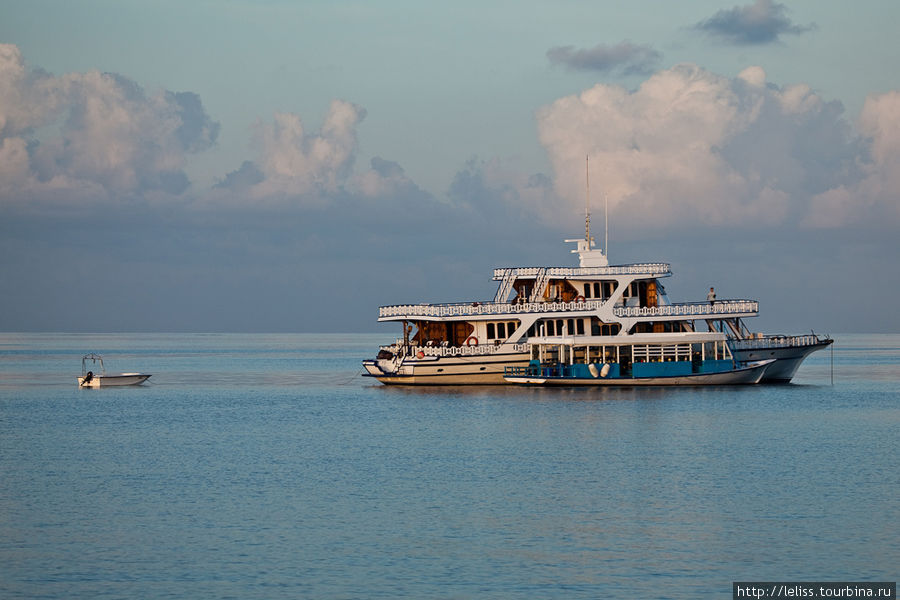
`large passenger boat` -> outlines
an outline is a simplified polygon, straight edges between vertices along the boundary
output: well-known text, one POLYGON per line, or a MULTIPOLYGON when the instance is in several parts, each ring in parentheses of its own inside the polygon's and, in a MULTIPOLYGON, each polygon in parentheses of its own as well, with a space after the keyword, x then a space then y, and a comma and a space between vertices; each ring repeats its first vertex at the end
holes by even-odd
POLYGON ((562 336, 589 337, 593 345, 614 348, 632 345, 642 337, 655 336, 690 346, 692 338, 721 342, 738 368, 755 361, 775 359, 761 372, 762 381, 789 382, 805 356, 832 343, 831 338, 820 336, 770 336, 750 332, 743 320, 758 316, 757 300, 733 299, 680 303, 670 303, 661 281, 672 275, 668 263, 609 264, 606 254, 595 246, 587 226, 585 239, 565 240, 578 246, 571 252, 579 256, 578 267, 524 267, 495 269, 493 278, 499 285, 493 300, 446 304, 414 304, 379 307, 379 322, 400 322, 402 336, 392 345, 382 346, 374 359, 363 360, 366 374, 386 384, 428 385, 463 384, 505 384, 504 374, 510 367, 524 369, 530 365, 535 341, 562 336))

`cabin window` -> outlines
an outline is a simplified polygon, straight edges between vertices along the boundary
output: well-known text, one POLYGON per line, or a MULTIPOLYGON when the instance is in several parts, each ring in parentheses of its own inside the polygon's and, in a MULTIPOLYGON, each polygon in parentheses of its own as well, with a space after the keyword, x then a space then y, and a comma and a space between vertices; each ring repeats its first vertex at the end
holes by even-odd
POLYGON ((566 334, 569 335, 573 335, 575 332, 575 323, 574 319, 568 319, 567 322, 567 327, 566 334))
POLYGON ((601 288, 601 283, 596 281, 593 285, 594 292, 594 296, 600 298, 605 297, 602 295, 601 288))
POLYGON ((502 322, 497 324, 497 336, 495 337, 502 339, 506 337, 506 324, 502 322))
POLYGON ((591 292, 591 284, 589 283, 585 283, 583 287, 584 291, 584 295, 585 299, 589 299, 592 297, 591 292))
POLYGON ((555 334, 555 326, 554 321, 550 320, 546 322, 546 323, 547 336, 554 336, 555 334))
POLYGON ((577 329, 577 334, 580 335, 584 335, 585 331, 585 324, 583 319, 579 319, 576 321, 577 329))
POLYGON ((488 339, 492 339, 496 338, 495 331, 495 324, 493 323, 488 323, 487 326, 487 337, 488 339))
POLYGON ((508 324, 507 322, 507 337, 511 337, 518 327, 517 323, 513 322, 509 322, 508 324))
POLYGON ((608 324, 591 320, 591 335, 596 336, 609 336, 618 334, 620 328, 620 324, 608 324))
POLYGON ((534 337, 536 335, 535 331, 536 325, 532 324, 529 328, 527 332, 527 335, 530 339, 530 337, 534 337))

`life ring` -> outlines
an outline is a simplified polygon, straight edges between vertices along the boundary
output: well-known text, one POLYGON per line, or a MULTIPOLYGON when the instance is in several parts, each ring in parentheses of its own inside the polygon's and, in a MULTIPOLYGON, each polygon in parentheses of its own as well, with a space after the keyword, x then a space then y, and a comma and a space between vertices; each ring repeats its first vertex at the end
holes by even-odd
POLYGON ((425 356, 424 352, 420 350, 416 353, 416 357, 419 359, 423 359, 425 356))
POLYGON ((465 345, 467 346, 471 346, 473 345, 477 346, 479 342, 478 341, 477 337, 473 336, 469 336, 465 341, 465 345))
POLYGON ((577 303, 581 303, 585 301, 585 297, 583 295, 579 295, 575 297, 574 302, 577 303))

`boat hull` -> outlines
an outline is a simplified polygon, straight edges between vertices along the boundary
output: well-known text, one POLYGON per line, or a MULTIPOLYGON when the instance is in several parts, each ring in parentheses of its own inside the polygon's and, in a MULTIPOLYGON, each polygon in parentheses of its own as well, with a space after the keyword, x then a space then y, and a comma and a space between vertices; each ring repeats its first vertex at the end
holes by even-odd
POLYGON ((139 385, 151 377, 151 374, 129 373, 114 375, 107 375, 93 376, 89 381, 85 382, 85 377, 83 376, 77 378, 80 387, 89 387, 93 388, 100 387, 123 386, 139 385))
POLYGON ((772 359, 753 362, 745 366, 727 371, 711 373, 700 373, 685 375, 650 377, 615 377, 611 378, 559 376, 555 377, 541 377, 525 375, 507 376, 503 379, 509 383, 523 385, 558 386, 655 386, 753 385, 759 383, 767 369, 776 361, 772 359))
MULTIPOLYGON (((528 366, 531 353, 507 351, 495 354, 433 357, 429 356, 420 359, 412 356, 396 361, 389 361, 374 359, 364 360, 365 376, 372 377, 387 385, 501 385, 512 383, 503 377, 505 368, 528 366)), ((738 362, 746 364, 761 360, 776 360, 766 368, 760 383, 789 383, 802 363, 808 355, 831 344, 834 340, 812 336, 786 337, 772 336, 763 339, 739 341, 731 348, 734 359, 738 362)), ((637 382, 628 385, 708 385, 704 383, 686 384, 682 382, 658 383, 662 377, 632 379, 637 382)), ((710 385, 723 385, 718 382, 710 385)), ((601 383, 592 385, 611 385, 601 383)))
POLYGON ((814 341, 786 345, 780 341, 782 337, 742 342, 732 347, 732 352, 736 361, 747 362, 768 359, 775 359, 775 363, 768 368, 762 379, 762 383, 789 383, 807 356, 832 344, 833 340, 829 338, 814 338, 814 341))
POLYGON ((522 367, 527 366, 530 356, 526 353, 486 355, 476 357, 470 356, 446 357, 405 358, 397 365, 375 360, 366 360, 362 362, 366 372, 364 376, 372 377, 387 385, 505 385, 504 374, 506 367, 522 367))

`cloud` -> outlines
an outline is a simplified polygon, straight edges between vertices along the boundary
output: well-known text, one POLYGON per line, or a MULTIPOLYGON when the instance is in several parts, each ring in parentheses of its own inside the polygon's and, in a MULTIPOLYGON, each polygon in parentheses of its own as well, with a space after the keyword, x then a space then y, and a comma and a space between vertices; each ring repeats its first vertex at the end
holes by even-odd
POLYGON ((448 198, 457 206, 462 207, 487 219, 499 222, 508 222, 510 218, 520 216, 524 209, 535 212, 546 222, 558 221, 558 213, 561 203, 553 188, 552 180, 544 174, 528 174, 521 171, 515 163, 495 157, 487 160, 472 158, 466 164, 454 177, 448 191, 448 198))
POLYGON ((645 74, 650 74, 662 58, 661 54, 648 45, 635 45, 628 41, 623 41, 614 46, 599 44, 589 49, 577 49, 572 46, 563 46, 551 48, 547 52, 547 56, 551 63, 564 66, 572 69, 605 72, 618 72, 624 75, 645 74))
POLYGON ((182 194, 190 185, 184 170, 187 155, 207 149, 215 142, 220 126, 205 113, 198 95, 165 91, 149 95, 136 83, 120 75, 94 71, 53 76, 44 72, 28 70, 18 48, 9 44, 0 46, 0 169, 5 176, 0 183, 0 202, 5 204, 45 199, 66 203, 138 196, 145 193, 182 194))
MULTIPOLYGON (((397 196, 420 198, 431 197, 408 178, 399 163, 375 156, 370 163, 370 169, 360 174, 354 173, 354 165, 359 149, 357 130, 366 113, 365 109, 348 101, 335 99, 331 103, 321 128, 317 131, 308 131, 299 115, 292 113, 276 113, 271 123, 257 122, 255 136, 258 154, 256 161, 245 161, 239 169, 229 173, 216 186, 217 190, 235 192, 231 200, 245 204, 248 199, 257 204, 288 205, 323 207, 340 198, 352 198, 359 200, 397 196)), ((220 194, 219 200, 228 199, 220 194)))
POLYGON ((814 227, 835 227, 867 221, 890 225, 900 223, 900 92, 892 91, 887 93, 871 95, 866 100, 859 118, 858 127, 867 142, 869 160, 859 162, 861 176, 826 190, 812 198, 811 209, 804 219, 803 224, 814 227))
MULTIPOLYGON (((826 101, 802 83, 780 87, 767 83, 763 68, 750 67, 731 79, 685 63, 654 74, 633 91, 617 86, 599 84, 577 95, 564 97, 537 111, 538 134, 553 167, 553 190, 534 197, 523 193, 522 177, 505 179, 516 192, 504 191, 502 197, 512 197, 551 223, 569 223, 583 206, 585 156, 590 156, 591 187, 596 199, 606 196, 618 222, 645 229, 683 225, 760 227, 789 226, 831 227, 848 223, 885 223, 885 216, 897 222, 896 200, 900 186, 895 175, 900 157, 900 93, 871 97, 862 113, 858 132, 844 119, 841 103, 826 101)), ((498 181, 492 182, 492 189, 503 190, 498 181)))
POLYGON ((271 123, 259 121, 255 124, 254 140, 259 153, 255 161, 245 161, 237 171, 230 172, 216 185, 216 189, 239 192, 239 201, 278 203, 290 202, 311 205, 322 205, 330 198, 342 193, 347 180, 351 174, 358 149, 357 126, 367 114, 363 108, 342 100, 333 100, 321 128, 315 132, 307 131, 300 116, 293 113, 276 112, 271 123))
POLYGON ((399 197, 424 199, 432 197, 419 188, 406 174, 403 168, 396 162, 387 160, 377 156, 370 160, 371 168, 354 179, 352 188, 365 198, 386 198, 399 197))
POLYGON ((804 26, 796 25, 786 16, 787 10, 785 6, 768 0, 757 0, 752 4, 719 10, 710 18, 695 24, 695 29, 719 38, 729 43, 741 45, 753 45, 777 42, 782 34, 799 34, 816 29, 814 24, 804 26))

